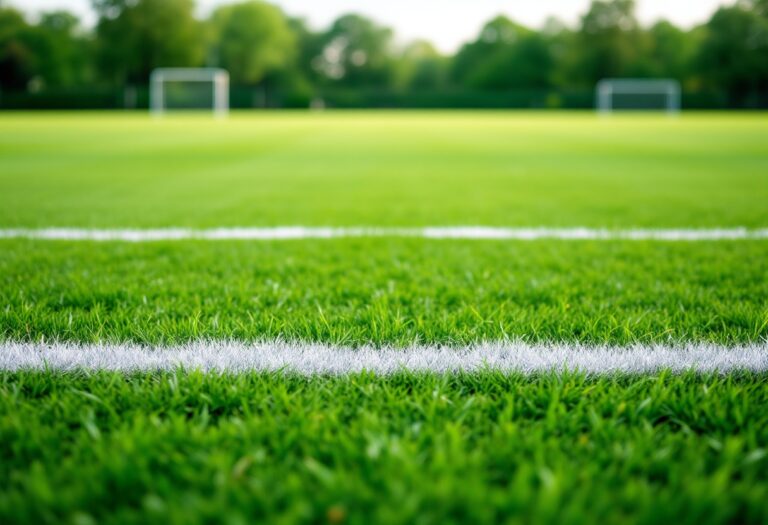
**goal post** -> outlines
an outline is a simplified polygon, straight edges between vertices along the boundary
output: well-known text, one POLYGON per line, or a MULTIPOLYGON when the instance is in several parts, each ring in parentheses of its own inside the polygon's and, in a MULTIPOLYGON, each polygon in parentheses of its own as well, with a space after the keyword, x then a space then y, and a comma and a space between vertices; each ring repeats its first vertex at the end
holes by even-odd
POLYGON ((152 114, 159 115, 163 114, 170 109, 211 109, 217 117, 227 115, 229 108, 229 75, 226 70, 217 68, 157 68, 150 75, 150 110, 152 114), (177 93, 183 86, 192 85, 196 87, 191 93, 176 95, 180 100, 174 103, 168 103, 173 94, 171 87, 176 87, 177 93), (193 100, 195 95, 199 95, 199 100, 193 100), (210 83, 210 89, 205 85, 210 83))
POLYGON ((673 79, 603 79, 596 85, 595 104, 599 113, 609 113, 622 110, 660 110, 671 114, 679 111, 681 107, 681 90, 679 82, 673 79))

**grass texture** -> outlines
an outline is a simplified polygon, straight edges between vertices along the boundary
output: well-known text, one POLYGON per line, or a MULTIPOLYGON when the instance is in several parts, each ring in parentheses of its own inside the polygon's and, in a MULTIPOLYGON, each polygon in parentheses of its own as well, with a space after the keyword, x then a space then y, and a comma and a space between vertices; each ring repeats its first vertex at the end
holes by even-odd
POLYGON ((462 344, 506 339, 619 344, 683 341, 706 341, 729 344, 761 341, 768 336, 768 242, 758 241, 680 243, 539 241, 535 242, 338 239, 265 242, 182 242, 138 244, 4 241, 0 268, 0 337, 8 340, 119 341, 168 344, 200 339, 270 340, 278 338, 349 345, 462 344))
MULTIPOLYGON (((173 372, 137 374, 0 372, 0 523, 531 523, 763 523, 768 521, 768 379, 765 374, 608 376, 475 374, 313 377, 260 373, 229 375, 173 372)), ((768 121, 763 114, 615 115, 491 112, 236 113, 223 122, 196 115, 158 119, 119 113, 0 113, 0 227, 68 227, 120 228, 306 225, 353 226, 491 225, 512 227, 701 228, 768 226, 768 121)), ((724 346, 765 341, 768 329, 768 242, 484 241, 379 238, 260 242, 159 242, 146 244, 0 240, 0 339, 7 341, 129 342, 166 344, 202 340, 291 340, 350 345, 464 344, 507 339, 598 344, 713 342, 724 346)))
POLYGON ((768 121, 764 114, 685 114, 678 118, 656 115, 616 115, 605 119, 591 113, 444 112, 381 112, 275 113, 237 113, 223 122, 200 116, 183 116, 160 119, 122 113, 8 113, 0 115, 0 224, 4 226, 75 226, 106 227, 328 225, 414 226, 472 224, 506 226, 679 227, 765 227, 768 192, 768 121))
POLYGON ((530 523, 674 523, 764 522, 766 518, 768 455, 768 393, 765 376, 669 376, 593 378, 570 374, 529 377, 492 374, 447 376, 401 375, 385 378, 357 375, 345 378, 308 378, 259 374, 232 376, 166 373, 126 377, 118 374, 64 375, 41 373, 4 373, 0 375, 0 480, 0 521, 40 523, 254 523, 404 523, 530 523))

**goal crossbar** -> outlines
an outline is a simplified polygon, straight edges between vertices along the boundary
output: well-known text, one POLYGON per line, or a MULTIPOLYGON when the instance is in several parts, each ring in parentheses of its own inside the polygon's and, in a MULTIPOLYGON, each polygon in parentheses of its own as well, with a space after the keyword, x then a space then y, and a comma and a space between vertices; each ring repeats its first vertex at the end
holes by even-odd
POLYGON ((159 68, 152 72, 150 78, 150 108, 153 114, 161 114, 166 111, 165 86, 166 82, 192 82, 199 83, 208 82, 212 83, 213 99, 213 110, 216 115, 225 115, 229 108, 229 75, 226 70, 218 68, 159 68))

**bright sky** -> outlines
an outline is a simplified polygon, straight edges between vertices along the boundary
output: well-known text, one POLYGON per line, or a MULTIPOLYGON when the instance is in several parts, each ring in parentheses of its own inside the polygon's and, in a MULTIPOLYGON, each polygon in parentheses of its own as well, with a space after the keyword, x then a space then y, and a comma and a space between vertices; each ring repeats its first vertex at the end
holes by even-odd
MULTIPOLYGON (((427 38, 444 51, 451 52, 458 48, 462 43, 475 37, 481 25, 493 16, 502 13, 519 22, 533 27, 540 27, 547 17, 554 15, 570 24, 574 24, 589 5, 589 0, 336 0, 272 0, 292 16, 305 17, 313 28, 323 28, 342 13, 356 12, 369 16, 382 23, 395 29, 399 39, 405 41, 417 38, 427 38)), ((637 0, 637 13, 642 22, 651 23, 660 18, 665 18, 685 28, 707 20, 721 3, 733 3, 733 0, 637 0)), ((11 4, 33 13, 45 10, 64 8, 77 13, 88 24, 93 23, 94 17, 90 9, 90 0, 10 0, 11 4)), ((231 2, 233 0, 197 0, 200 13, 205 15, 218 4, 231 2)))

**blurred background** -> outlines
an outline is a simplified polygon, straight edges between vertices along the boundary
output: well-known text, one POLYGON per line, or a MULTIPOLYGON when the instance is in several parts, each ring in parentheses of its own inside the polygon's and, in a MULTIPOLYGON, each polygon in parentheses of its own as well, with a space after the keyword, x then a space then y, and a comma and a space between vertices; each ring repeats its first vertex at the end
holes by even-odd
MULTIPOLYGON (((158 67, 222 67, 231 73, 231 108, 305 108, 313 106, 348 108, 589 108, 594 106, 594 86, 602 78, 668 78, 680 81, 684 109, 768 108, 768 0, 744 0, 709 7, 703 20, 688 24, 638 16, 636 3, 631 0, 602 0, 584 4, 581 13, 557 13, 563 2, 551 2, 551 15, 535 27, 516 21, 513 2, 502 16, 490 14, 485 23, 461 30, 473 36, 452 46, 450 37, 438 44, 403 36, 370 15, 333 13, 335 18, 321 27, 308 21, 298 2, 273 4, 260 1, 210 3, 203 11, 193 0, 0 0, 0 109, 147 109, 149 74, 158 67)), ((427 38, 445 19, 437 3, 430 9, 413 6, 427 38)), ((334 2, 307 2, 307 11, 333 10, 334 2)), ((407 3, 399 2, 399 8, 407 18, 407 3)), ((678 8, 691 2, 676 1, 678 8)))

